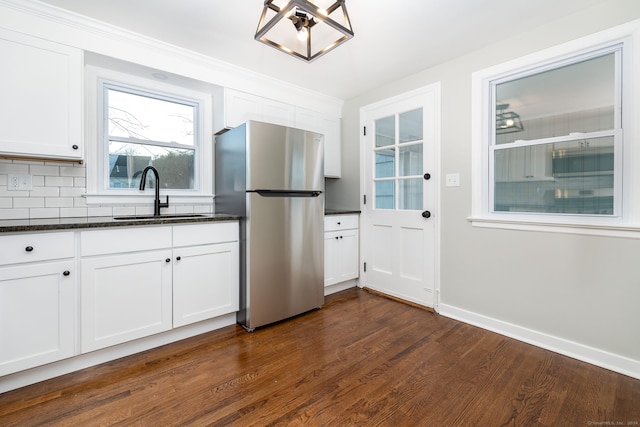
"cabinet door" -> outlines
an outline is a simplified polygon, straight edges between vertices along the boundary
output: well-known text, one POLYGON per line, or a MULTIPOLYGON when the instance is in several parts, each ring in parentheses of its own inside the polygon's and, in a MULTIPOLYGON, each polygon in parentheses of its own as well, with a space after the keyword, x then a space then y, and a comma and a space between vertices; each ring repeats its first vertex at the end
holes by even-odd
POLYGON ((82 258, 81 265, 81 352, 88 352, 171 329, 172 325, 172 291, 171 282, 172 270, 171 249, 163 250, 82 258))
POLYGON ((328 286, 339 282, 338 275, 339 277, 338 264, 339 236, 340 232, 325 232, 324 241, 324 285, 328 286))
POLYGON ((224 117, 225 127, 234 128, 249 120, 261 120, 263 106, 260 98, 254 95, 233 90, 227 89, 225 92, 225 119, 224 117))
POLYGON ((341 176, 341 120, 337 118, 321 117, 323 132, 325 136, 324 157, 324 163, 325 177, 338 178, 342 177, 341 176))
POLYGON ((239 251, 237 242, 178 248, 174 249, 173 290, 173 326, 177 327, 237 311, 239 303, 239 251))
POLYGON ((289 104, 277 101, 266 99, 262 99, 262 114, 259 120, 266 122, 284 126, 293 127, 295 126, 295 107, 289 104))
POLYGON ((324 134, 324 176, 327 177, 337 178, 341 177, 341 138, 340 119, 325 116, 318 112, 298 107, 296 110, 296 127, 302 129, 324 134))
POLYGON ((82 115, 81 111, 82 65, 82 54, 80 50, 44 40, 0 29, 0 55, 3 64, 0 68, 0 115, 2 122, 0 129, 0 153, 32 157, 82 159, 82 115))
POLYGON ((75 318, 76 309, 73 260, 38 264, 24 264, 20 266, 0 268, 0 376, 74 356, 75 318))
POLYGON ((529 147, 526 176, 529 179, 552 179, 552 144, 543 144, 529 147))
POLYGON ((346 230, 339 233, 339 237, 338 242, 339 246, 338 273, 338 282, 342 282, 348 280, 356 278, 359 276, 359 256, 358 230, 346 230))
POLYGON ((359 241, 357 229, 350 229, 330 232, 325 232, 325 286, 327 286, 359 277, 359 241))

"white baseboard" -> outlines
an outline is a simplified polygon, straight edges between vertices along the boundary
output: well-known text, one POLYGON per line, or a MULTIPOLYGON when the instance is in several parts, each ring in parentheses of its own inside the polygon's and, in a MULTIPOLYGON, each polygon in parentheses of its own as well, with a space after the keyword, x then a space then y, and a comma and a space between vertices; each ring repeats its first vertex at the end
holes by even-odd
POLYGON ((640 380, 640 361, 632 359, 551 335, 489 317, 442 303, 439 306, 439 314, 443 316, 457 320, 521 341, 579 360, 635 378, 640 380))
POLYGON ((203 321, 125 343, 79 355, 56 362, 8 375, 0 377, 0 393, 12 390, 103 363, 191 337, 225 327, 236 323, 236 312, 230 314, 203 321))
POLYGON ((359 280, 355 279, 354 280, 350 280, 325 287, 324 290, 324 294, 325 296, 351 288, 355 287, 358 285, 358 281, 359 280))

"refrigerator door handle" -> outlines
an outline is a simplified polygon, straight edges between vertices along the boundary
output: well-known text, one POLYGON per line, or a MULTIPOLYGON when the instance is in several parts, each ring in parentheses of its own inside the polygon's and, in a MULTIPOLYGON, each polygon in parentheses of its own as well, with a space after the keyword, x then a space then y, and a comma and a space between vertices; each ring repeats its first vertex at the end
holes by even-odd
POLYGON ((247 190, 248 193, 256 193, 263 197, 317 197, 323 192, 315 190, 277 190, 259 189, 257 190, 247 190))

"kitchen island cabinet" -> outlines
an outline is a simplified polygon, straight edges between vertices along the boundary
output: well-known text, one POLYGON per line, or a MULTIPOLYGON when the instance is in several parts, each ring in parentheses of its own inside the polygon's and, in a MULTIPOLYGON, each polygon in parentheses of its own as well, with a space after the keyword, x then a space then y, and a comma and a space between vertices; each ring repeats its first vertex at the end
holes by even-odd
POLYGON ((73 232, 55 232, 53 233, 23 234, 0 236, 0 244, 3 254, 0 264, 0 376, 57 361, 74 355, 76 303, 75 296, 75 248, 73 232))

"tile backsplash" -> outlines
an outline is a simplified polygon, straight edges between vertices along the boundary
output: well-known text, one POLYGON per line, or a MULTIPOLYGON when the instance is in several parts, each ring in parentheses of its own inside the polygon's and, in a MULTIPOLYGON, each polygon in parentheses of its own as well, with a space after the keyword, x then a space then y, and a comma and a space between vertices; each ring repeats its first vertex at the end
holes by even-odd
MULTIPOLYGON (((16 160, 0 159, 0 219, 22 219, 126 215, 152 212, 152 207, 148 204, 138 206, 129 204, 117 205, 87 205, 84 195, 86 191, 86 169, 84 164, 51 161, 47 160, 39 161, 16 160), (8 176, 14 174, 32 175, 32 190, 8 190, 8 176)), ((209 213, 213 211, 213 204, 193 205, 174 204, 162 212, 169 213, 209 213)))

